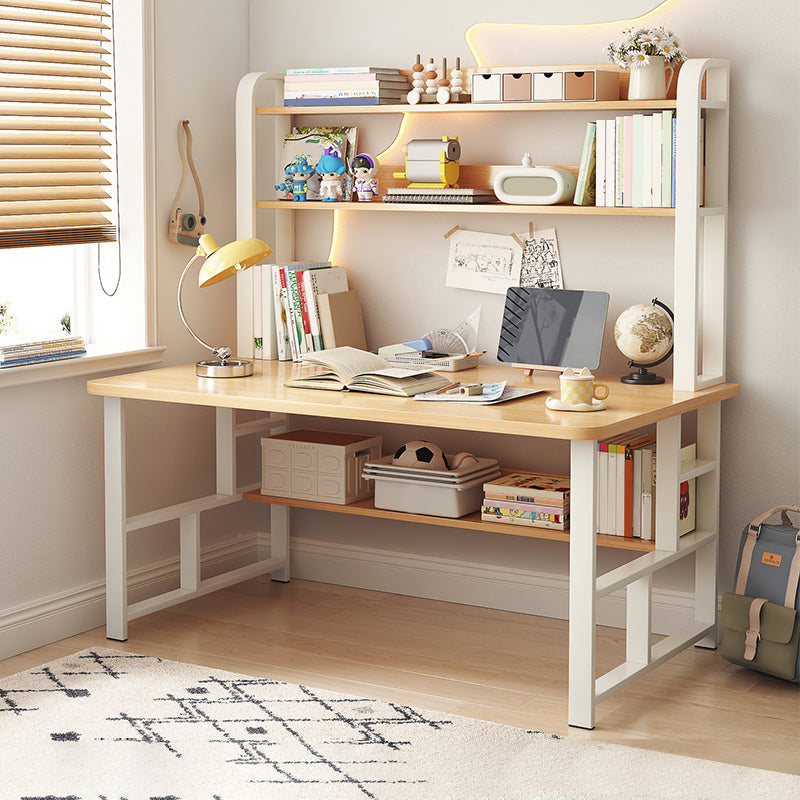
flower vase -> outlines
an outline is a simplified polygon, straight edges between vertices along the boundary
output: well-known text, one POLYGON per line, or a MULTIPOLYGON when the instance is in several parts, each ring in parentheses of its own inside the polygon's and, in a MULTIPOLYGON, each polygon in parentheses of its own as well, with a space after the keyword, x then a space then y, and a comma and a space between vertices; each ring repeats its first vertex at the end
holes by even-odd
POLYGON ((674 76, 674 68, 666 64, 663 56, 649 56, 649 64, 631 67, 628 94, 628 100, 665 99, 674 76), (670 73, 668 83, 666 77, 666 71, 670 73))

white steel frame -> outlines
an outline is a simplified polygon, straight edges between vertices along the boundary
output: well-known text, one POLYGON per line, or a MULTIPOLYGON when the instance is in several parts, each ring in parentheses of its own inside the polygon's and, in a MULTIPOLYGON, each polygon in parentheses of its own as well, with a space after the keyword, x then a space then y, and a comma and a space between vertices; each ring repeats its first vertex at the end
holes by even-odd
POLYGON ((289 581, 289 508, 271 506, 271 527, 272 549, 270 557, 207 579, 201 578, 200 513, 241 501, 244 492, 259 488, 261 483, 237 488, 236 471, 236 439, 240 436, 285 431, 287 422, 285 415, 275 414, 247 423, 235 424, 235 409, 216 408, 216 494, 129 517, 127 513, 125 419, 124 398, 106 397, 104 401, 106 521, 105 525, 106 561, 106 632, 109 639, 126 640, 128 621, 269 572, 273 581, 289 581), (180 588, 132 604, 127 603, 127 541, 129 535, 151 526, 173 520, 180 520, 180 588))
MULTIPOLYGON (((719 495, 720 402, 697 410, 697 459, 680 470, 681 415, 657 422, 656 548, 601 576, 596 575, 597 440, 571 441, 571 490, 569 636, 569 725, 593 729, 596 704, 692 644, 715 648, 717 593, 716 589, 719 495), (652 574, 676 561, 695 554, 695 621, 653 645, 651 641, 652 574), (622 664, 599 678, 595 676, 596 605, 603 596, 627 587, 626 658, 622 664), (679 482, 696 478, 697 529, 679 538, 679 482)), ((199 516, 203 511, 240 501, 244 492, 261 486, 236 487, 236 440, 241 436, 287 429, 287 416, 270 414, 264 419, 236 425, 234 409, 216 408, 217 451, 217 490, 216 494, 128 518, 126 510, 125 437, 124 399, 105 397, 107 637, 111 639, 127 639, 127 621, 265 573, 278 582, 290 580, 291 508, 283 505, 270 505, 271 554, 269 558, 203 581, 200 571, 199 516), (180 519, 180 588, 143 601, 127 605, 127 536, 150 525, 180 519)))

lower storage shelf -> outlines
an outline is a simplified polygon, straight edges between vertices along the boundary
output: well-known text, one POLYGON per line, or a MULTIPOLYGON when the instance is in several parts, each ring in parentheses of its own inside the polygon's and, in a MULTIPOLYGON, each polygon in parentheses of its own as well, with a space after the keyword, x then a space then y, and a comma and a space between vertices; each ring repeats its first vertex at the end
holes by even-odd
MULTIPOLYGON (((244 500, 269 504, 311 509, 358 516, 391 519, 407 522, 473 530, 497 534, 520 536, 531 538, 569 542, 569 531, 555 530, 483 521, 478 512, 459 518, 449 518, 384 510, 375 507, 372 497, 346 505, 333 504, 318 501, 262 495, 258 489, 243 493, 244 500)), ((597 546, 645 552, 654 550, 656 544, 652 541, 597 534, 597 546)))

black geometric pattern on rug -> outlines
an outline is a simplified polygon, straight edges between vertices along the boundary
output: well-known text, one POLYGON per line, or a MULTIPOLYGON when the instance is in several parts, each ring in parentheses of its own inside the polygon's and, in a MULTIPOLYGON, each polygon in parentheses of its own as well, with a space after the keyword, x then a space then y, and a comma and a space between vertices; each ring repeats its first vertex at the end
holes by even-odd
POLYGON ((117 679, 126 674, 114 664, 121 660, 141 660, 149 657, 133 654, 108 656, 93 651, 77 657, 83 662, 56 675, 50 666, 45 666, 37 670, 31 670, 31 675, 44 677, 43 686, 33 689, 6 690, 0 687, 0 713, 9 712, 18 715, 26 712, 39 710, 37 706, 26 705, 30 702, 36 702, 37 696, 54 693, 62 694, 66 698, 75 699, 89 696, 89 690, 79 685, 74 685, 76 678, 90 676, 94 677, 103 676, 113 679, 117 679))
POLYGON ((208 742, 222 744, 233 752, 225 760, 232 764, 264 767, 264 777, 253 783, 333 784, 345 783, 360 790, 365 798, 375 797, 368 789, 369 784, 404 783, 409 781, 372 779, 357 775, 360 767, 366 765, 402 763, 401 750, 411 742, 402 735, 407 728, 422 726, 439 731, 451 721, 429 718, 414 709, 392 703, 383 704, 390 712, 376 717, 368 701, 359 698, 329 697, 303 686, 294 687, 295 693, 291 698, 260 697, 260 690, 273 685, 288 685, 266 679, 222 679, 212 676, 186 689, 183 695, 168 694, 155 700, 166 703, 164 715, 136 717, 124 712, 107 719, 127 724, 133 735, 113 739, 161 746, 178 758, 183 757, 178 744, 163 731, 174 726, 194 725, 207 727, 208 742), (300 730, 303 726, 324 722, 338 722, 338 738, 323 742, 313 742, 300 730), (291 758, 276 756, 274 750, 280 738, 282 751, 288 737, 297 756, 291 758), (340 754, 342 746, 351 752, 344 760, 340 754), (340 752, 335 757, 328 752, 330 747, 340 752), (362 757, 358 750, 369 749, 369 754, 362 757))

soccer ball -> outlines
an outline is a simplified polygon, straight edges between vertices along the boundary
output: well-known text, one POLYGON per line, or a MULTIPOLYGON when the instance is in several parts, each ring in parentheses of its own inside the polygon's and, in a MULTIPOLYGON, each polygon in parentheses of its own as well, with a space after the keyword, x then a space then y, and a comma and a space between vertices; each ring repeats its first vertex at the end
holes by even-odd
POLYGON ((412 468, 436 470, 449 469, 446 457, 441 448, 430 442, 416 440, 404 444, 394 453, 392 464, 412 468))

